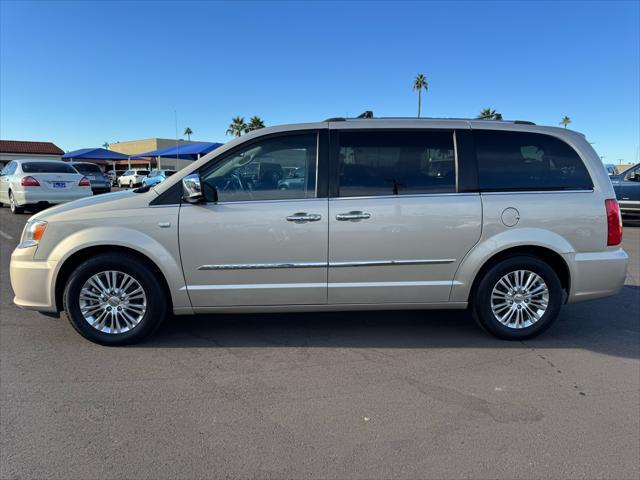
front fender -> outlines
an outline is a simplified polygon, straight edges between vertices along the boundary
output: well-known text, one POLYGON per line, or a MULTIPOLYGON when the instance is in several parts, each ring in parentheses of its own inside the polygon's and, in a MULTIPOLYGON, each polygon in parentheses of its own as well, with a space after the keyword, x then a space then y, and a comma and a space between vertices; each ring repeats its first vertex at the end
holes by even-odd
POLYGON ((485 263, 490 259, 501 252, 514 247, 532 246, 546 248, 560 255, 576 251, 567 240, 555 233, 547 230, 536 228, 521 228, 500 232, 488 238, 481 239, 466 255, 456 271, 449 301, 456 302, 468 302, 470 291, 477 274, 485 263))
POLYGON ((109 246, 114 246, 127 248, 142 254, 157 266, 164 276, 170 291, 174 308, 190 309, 191 305, 186 291, 184 278, 181 266, 179 262, 179 254, 175 229, 171 229, 158 235, 158 240, 138 230, 121 226, 111 226, 107 227, 95 226, 77 231, 61 240, 48 255, 48 259, 56 264, 53 274, 53 282, 51 282, 52 294, 54 294, 58 276, 62 267, 68 259, 76 253, 88 248, 104 246, 106 252, 109 246), (173 230, 173 235, 169 234, 173 230))

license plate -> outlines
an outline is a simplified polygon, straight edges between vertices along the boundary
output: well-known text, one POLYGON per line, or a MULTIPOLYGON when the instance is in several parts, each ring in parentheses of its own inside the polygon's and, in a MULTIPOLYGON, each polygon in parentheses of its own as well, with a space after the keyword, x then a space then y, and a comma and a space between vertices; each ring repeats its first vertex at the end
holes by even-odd
POLYGON ((53 188, 66 188, 66 182, 53 182, 53 188))

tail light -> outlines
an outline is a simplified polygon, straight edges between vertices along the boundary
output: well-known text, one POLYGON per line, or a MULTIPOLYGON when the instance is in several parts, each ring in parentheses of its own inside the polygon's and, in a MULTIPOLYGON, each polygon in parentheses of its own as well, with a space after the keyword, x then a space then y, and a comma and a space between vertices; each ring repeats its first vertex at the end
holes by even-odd
POLYGON ((79 186, 84 187, 90 187, 91 185, 89 179, 86 177, 82 177, 82 178, 79 183, 79 186))
POLYGON ((607 218, 607 245, 612 246, 619 245, 622 240, 622 232, 623 230, 621 213, 616 199, 606 199, 605 203, 607 218))
POLYGON ((31 187, 40 186, 40 184, 34 177, 30 176, 26 176, 21 179, 21 186, 31 187))

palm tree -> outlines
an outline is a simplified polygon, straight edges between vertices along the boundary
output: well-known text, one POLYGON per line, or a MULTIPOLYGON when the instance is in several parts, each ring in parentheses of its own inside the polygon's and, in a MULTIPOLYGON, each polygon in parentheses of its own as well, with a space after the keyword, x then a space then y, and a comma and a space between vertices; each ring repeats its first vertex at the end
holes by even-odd
POLYGON ((233 135, 236 137, 240 137, 244 133, 246 133, 248 127, 245 122, 244 117, 236 116, 238 117, 234 117, 226 132, 227 135, 233 135))
POLYGON ((247 126, 246 133, 250 132, 251 131, 263 128, 265 128, 265 126, 264 122, 261 118, 257 116, 252 116, 247 126))
POLYGON ((568 128, 567 127, 571 122, 571 118, 565 115, 562 119, 560 123, 559 124, 564 126, 564 128, 568 128))
POLYGON ((421 93, 422 89, 428 92, 428 83, 426 78, 424 74, 420 73, 415 77, 413 84, 413 90, 418 92, 418 118, 421 114, 421 93))
POLYGON ((190 141, 190 135, 194 133, 193 132, 188 126, 184 131, 184 134, 182 134, 187 136, 189 141, 190 141))
POLYGON ((104 142, 102 145, 103 148, 108 149, 109 149, 109 144, 108 142, 104 142))
POLYGON ((495 110, 488 107, 489 108, 485 108, 478 114, 477 119, 490 120, 501 120, 503 119, 502 115, 495 110))

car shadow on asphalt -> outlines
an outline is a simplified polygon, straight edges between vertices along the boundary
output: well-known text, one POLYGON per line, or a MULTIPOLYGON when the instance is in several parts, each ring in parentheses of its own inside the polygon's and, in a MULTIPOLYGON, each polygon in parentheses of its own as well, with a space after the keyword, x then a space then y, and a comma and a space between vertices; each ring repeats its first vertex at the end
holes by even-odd
POLYGON ((282 347, 365 348, 574 348, 591 350, 610 355, 640 359, 640 286, 626 285, 620 295, 604 300, 599 300, 564 306, 557 323, 548 331, 536 338, 518 342, 499 340, 484 332, 475 322, 469 312, 452 310, 412 311, 364 311, 309 313, 231 314, 180 316, 170 318, 152 338, 136 347, 141 348, 217 348, 256 347, 277 348, 282 347))

